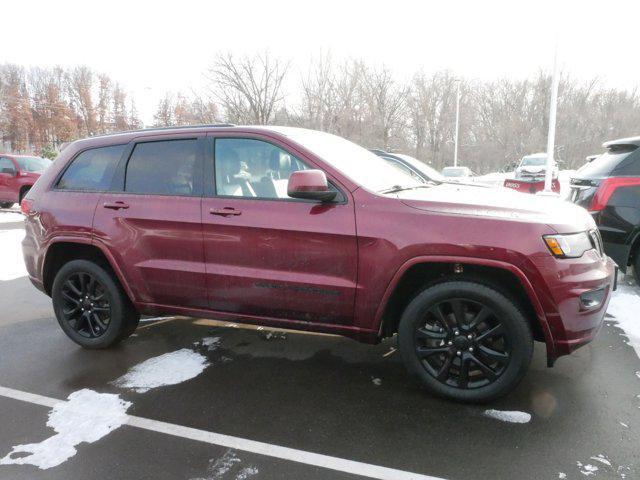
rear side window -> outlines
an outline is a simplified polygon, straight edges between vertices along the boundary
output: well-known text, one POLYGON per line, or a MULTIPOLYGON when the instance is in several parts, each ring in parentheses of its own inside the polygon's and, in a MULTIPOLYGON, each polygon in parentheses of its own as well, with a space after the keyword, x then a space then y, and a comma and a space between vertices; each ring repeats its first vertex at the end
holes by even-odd
POLYGON ((586 178, 601 178, 611 176, 640 175, 640 150, 631 147, 627 149, 611 150, 601 155, 590 163, 580 170, 580 176, 586 178))
POLYGON ((109 190, 114 172, 118 162, 126 146, 124 145, 114 145, 116 146, 100 147, 84 151, 76 157, 65 171, 58 182, 57 188, 65 190, 96 191, 105 191, 109 190))
POLYGON ((125 180, 125 191, 134 193, 147 194, 189 196, 199 194, 194 186, 197 175, 197 150, 198 141, 194 138, 184 140, 174 140, 140 143, 135 146, 127 165, 125 180))

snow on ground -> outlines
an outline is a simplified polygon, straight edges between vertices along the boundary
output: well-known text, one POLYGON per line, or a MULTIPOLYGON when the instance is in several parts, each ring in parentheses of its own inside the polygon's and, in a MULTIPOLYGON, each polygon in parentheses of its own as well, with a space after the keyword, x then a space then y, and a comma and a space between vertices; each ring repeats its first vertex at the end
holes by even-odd
POLYGON ((628 344, 634 348, 637 355, 640 359, 640 318, 639 314, 640 310, 640 291, 637 286, 629 285, 620 280, 618 289, 612 296, 607 312, 615 318, 613 319, 624 332, 628 339, 628 344))
POLYGON ((185 348, 149 359, 131 368, 129 372, 112 383, 119 387, 132 389, 139 393, 143 393, 153 388, 177 384, 193 378, 200 374, 209 364, 206 357, 189 349, 185 348))
POLYGON ((485 416, 506 422, 515 423, 528 423, 531 419, 531 414, 526 412, 518 411, 505 411, 489 409, 484 412, 485 416))
POLYGON ((9 223, 20 222, 24 221, 25 217, 21 214, 22 213, 3 210, 1 211, 0 212, 0 223, 9 223))
POLYGON ((55 430, 56 434, 38 443, 14 446, 11 452, 0 460, 0 465, 16 464, 21 465, 26 464, 33 465, 41 469, 47 469, 59 465, 77 453, 76 446, 84 442, 91 443, 96 441, 123 425, 127 420, 126 412, 132 403, 120 399, 118 395, 99 393, 88 389, 84 389, 70 394, 67 401, 62 401, 54 406, 49 414, 47 425, 55 430))
POLYGON ((13 230, 0 230, 0 281, 12 280, 16 278, 22 277, 27 275, 21 246, 21 242, 25 235, 24 229, 15 229, 13 230))

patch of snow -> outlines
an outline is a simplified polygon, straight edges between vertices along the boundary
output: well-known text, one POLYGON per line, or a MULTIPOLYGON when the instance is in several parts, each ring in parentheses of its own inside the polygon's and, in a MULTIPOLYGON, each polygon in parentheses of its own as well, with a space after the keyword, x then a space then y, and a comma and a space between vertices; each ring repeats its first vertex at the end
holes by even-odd
POLYGON ((0 281, 7 281, 26 276, 27 274, 22 251, 21 242, 24 239, 25 231, 21 229, 8 230, 0 231, 0 281))
POLYGON ((24 221, 25 217, 21 213, 5 211, 0 211, 0 223, 11 223, 20 222, 24 221))
POLYGON ((583 465, 580 461, 576 462, 580 472, 581 473, 586 476, 596 475, 596 472, 599 470, 598 467, 590 464, 583 465))
POLYGON ((604 464, 608 466, 611 466, 611 462, 602 454, 598 454, 600 455, 590 457, 590 459, 597 461, 604 464))
POLYGON ((625 423, 620 421, 619 420, 619 424, 625 428, 629 428, 628 424, 625 423))
POLYGON ((126 423, 127 417, 126 413, 131 403, 120 399, 118 395, 99 393, 88 389, 84 389, 70 394, 68 400, 57 403, 49 413, 47 425, 55 430, 56 434, 38 443, 19 445, 15 446, 10 453, 0 460, 0 465, 7 465, 11 464, 22 465, 26 464, 33 465, 41 469, 47 469, 59 465, 77 453, 76 446, 84 442, 91 443, 96 441, 126 423))
POLYGON ((208 474, 206 478, 204 477, 191 480, 222 480, 226 479, 245 480, 258 474, 259 472, 258 468, 254 466, 243 467, 235 476, 233 471, 240 467, 241 460, 233 450, 229 449, 221 458, 210 460, 208 469, 207 470, 208 474))
POLYGON ((209 364, 206 357, 187 348, 164 354, 147 360, 133 367, 123 376, 112 382, 116 386, 123 388, 130 388, 139 393, 143 393, 153 388, 170 385, 174 385, 191 379, 199 375, 209 364))
POLYGON ((382 380, 379 378, 372 378, 372 383, 377 386, 380 386, 382 384, 382 380))
POLYGON ((241 470, 236 477, 235 480, 245 480, 249 478, 258 474, 259 472, 258 468, 254 467, 246 467, 241 470))
POLYGON ((204 337, 200 342, 201 345, 208 348, 206 349, 209 351, 213 351, 217 349, 221 344, 221 338, 219 337, 204 337))
POLYGON ((531 414, 526 412, 518 411, 504 411, 489 409, 484 412, 485 416, 506 422, 517 423, 527 423, 532 419, 531 414))
MULTIPOLYGON (((639 358, 640 356, 640 323, 638 320, 638 312, 640 312, 640 295, 638 295, 638 289, 627 285, 619 285, 618 289, 613 295, 608 306, 607 313, 613 316, 613 319, 625 333, 628 339, 628 344, 633 347, 639 358)), ((640 377, 640 372, 635 373, 640 377)))
POLYGON ((562 472, 559 472, 558 474, 558 478, 561 479, 566 479, 566 473, 562 472))

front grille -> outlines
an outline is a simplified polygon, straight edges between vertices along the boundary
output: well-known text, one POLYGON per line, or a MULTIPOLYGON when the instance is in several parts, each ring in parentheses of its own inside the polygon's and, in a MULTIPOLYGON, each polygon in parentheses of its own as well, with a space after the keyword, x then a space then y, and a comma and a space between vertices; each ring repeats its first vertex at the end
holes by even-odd
POLYGON ((604 253, 603 244, 602 240, 601 235, 598 229, 593 229, 589 231, 591 242, 593 246, 602 257, 604 253))

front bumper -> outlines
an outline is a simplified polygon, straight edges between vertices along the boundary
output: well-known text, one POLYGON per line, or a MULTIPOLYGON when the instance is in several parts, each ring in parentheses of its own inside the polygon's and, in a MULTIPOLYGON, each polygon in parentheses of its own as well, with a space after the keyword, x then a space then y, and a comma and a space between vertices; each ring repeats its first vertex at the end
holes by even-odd
POLYGON ((549 351, 549 356, 554 359, 568 354, 593 340, 601 328, 612 293, 616 289, 618 266, 608 256, 600 256, 594 249, 575 259, 557 259, 551 256, 539 257, 535 263, 549 290, 545 314, 551 335, 552 347, 549 351), (585 306, 582 295, 603 289, 604 293, 601 302, 594 306, 585 306))

